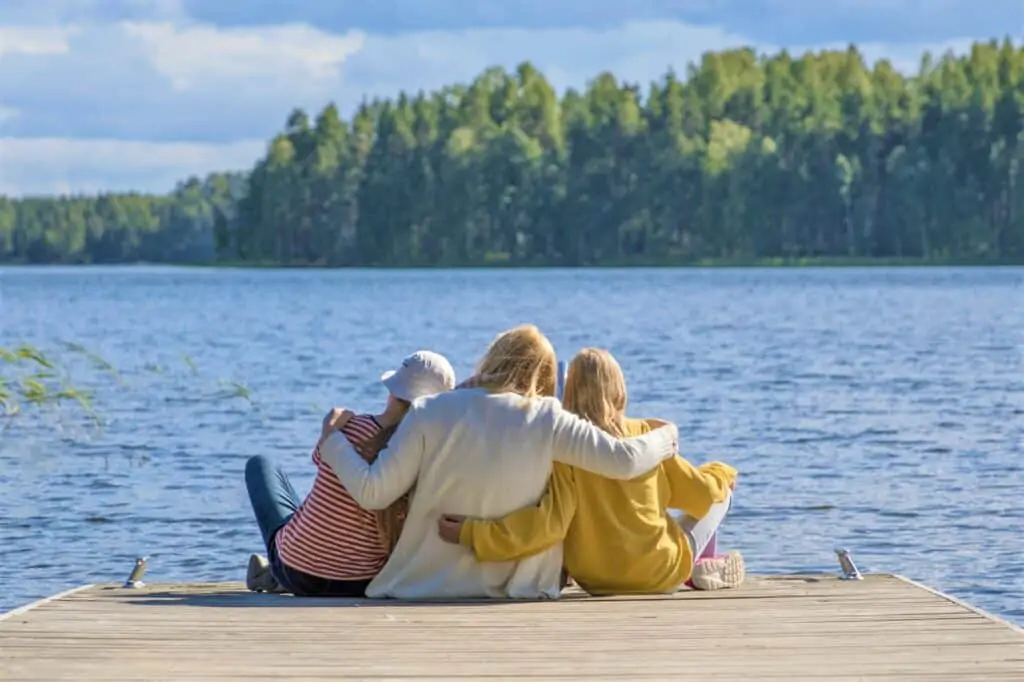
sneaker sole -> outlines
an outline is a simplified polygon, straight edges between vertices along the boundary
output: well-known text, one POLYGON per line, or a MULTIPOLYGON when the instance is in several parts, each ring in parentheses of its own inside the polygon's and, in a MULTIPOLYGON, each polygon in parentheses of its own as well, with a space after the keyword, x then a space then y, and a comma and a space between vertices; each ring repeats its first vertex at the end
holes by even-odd
POLYGON ((712 591, 724 589, 738 589, 745 579, 745 563, 741 554, 735 550, 726 556, 721 558, 707 559, 696 565, 691 578, 694 588, 703 591, 712 591))

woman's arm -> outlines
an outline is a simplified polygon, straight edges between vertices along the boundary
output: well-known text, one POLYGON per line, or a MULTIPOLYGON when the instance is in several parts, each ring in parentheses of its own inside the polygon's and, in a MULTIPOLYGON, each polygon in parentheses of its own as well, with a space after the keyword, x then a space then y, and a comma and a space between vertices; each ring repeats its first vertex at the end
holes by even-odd
POLYGON ((538 505, 521 508, 496 520, 468 519, 463 522, 459 537, 459 543, 472 549, 478 561, 516 561, 541 552, 563 540, 576 510, 577 501, 572 470, 568 465, 555 464, 549 482, 548 488, 538 505))
POLYGON ((369 464, 361 457, 343 434, 336 431, 326 437, 320 446, 321 457, 332 469, 340 481, 360 506, 369 510, 385 509, 413 487, 418 475, 425 449, 424 421, 419 418, 419 410, 414 406, 407 414, 391 438, 386 448, 379 455, 373 464, 369 464))
POLYGON ((661 462, 674 456, 678 451, 678 431, 675 425, 668 423, 643 435, 620 440, 566 410, 558 408, 554 413, 554 459, 613 479, 626 480, 639 476, 657 467, 661 462))
POLYGON ((682 510, 689 516, 696 519, 704 518, 714 503, 722 502, 728 497, 730 489, 734 486, 738 471, 729 465, 719 462, 712 462, 696 467, 681 457, 677 456, 662 464, 662 469, 668 478, 670 489, 669 507, 682 510))

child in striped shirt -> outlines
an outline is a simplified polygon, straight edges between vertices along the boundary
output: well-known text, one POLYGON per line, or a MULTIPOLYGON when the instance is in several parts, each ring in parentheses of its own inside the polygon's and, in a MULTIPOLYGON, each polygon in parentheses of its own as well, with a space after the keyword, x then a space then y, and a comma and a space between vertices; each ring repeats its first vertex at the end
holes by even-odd
MULTIPOLYGON (((327 463, 321 459, 318 445, 311 458, 318 471, 311 490, 301 503, 283 470, 264 456, 254 456, 247 462, 245 474, 250 500, 267 549, 267 558, 255 554, 250 557, 246 582, 249 589, 255 591, 290 592, 299 596, 363 597, 366 586, 387 561, 400 532, 407 506, 407 495, 380 512, 365 510, 358 505, 327 463)), ((451 390, 455 384, 454 370, 444 356, 428 351, 419 351, 405 359, 399 369, 383 374, 382 381, 389 391, 387 406, 380 415, 356 415, 346 421, 339 429, 364 459, 371 463, 383 448, 415 399, 451 390)), ((324 433, 334 429, 334 412, 324 419, 324 433)))

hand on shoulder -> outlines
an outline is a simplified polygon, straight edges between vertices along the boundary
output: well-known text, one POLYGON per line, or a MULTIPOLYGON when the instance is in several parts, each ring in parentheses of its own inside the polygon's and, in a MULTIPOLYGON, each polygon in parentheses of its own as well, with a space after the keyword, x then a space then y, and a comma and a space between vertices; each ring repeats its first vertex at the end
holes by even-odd
POLYGON ((355 413, 344 408, 332 408, 323 419, 320 440, 321 443, 333 432, 342 428, 355 416, 355 413))

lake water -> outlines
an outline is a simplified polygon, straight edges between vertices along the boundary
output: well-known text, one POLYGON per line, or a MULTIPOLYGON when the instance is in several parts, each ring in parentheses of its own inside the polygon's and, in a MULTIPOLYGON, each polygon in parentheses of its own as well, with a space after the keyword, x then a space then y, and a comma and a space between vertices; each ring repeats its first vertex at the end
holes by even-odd
POLYGON ((663 417, 680 424, 683 454, 692 460, 724 459, 740 468, 738 497, 721 542, 742 550, 753 572, 837 570, 833 547, 848 546, 862 571, 900 572, 1024 624, 1024 269, 288 271, 98 268, 0 268, 0 346, 27 341, 67 361, 75 383, 93 389, 101 427, 88 426, 74 409, 26 412, 8 421, 0 444, 0 611, 84 582, 122 581, 137 555, 150 555, 150 581, 242 579, 248 553, 262 550, 241 477, 246 457, 264 453, 282 461, 303 493, 313 478, 309 458, 323 412, 332 405, 377 410, 386 397, 377 377, 411 351, 425 347, 448 355, 462 380, 497 331, 528 320, 541 326, 564 358, 585 345, 607 346, 619 359, 629 380, 632 415, 663 417), (81 354, 61 349, 62 341, 80 344, 117 367, 117 377, 81 354))

